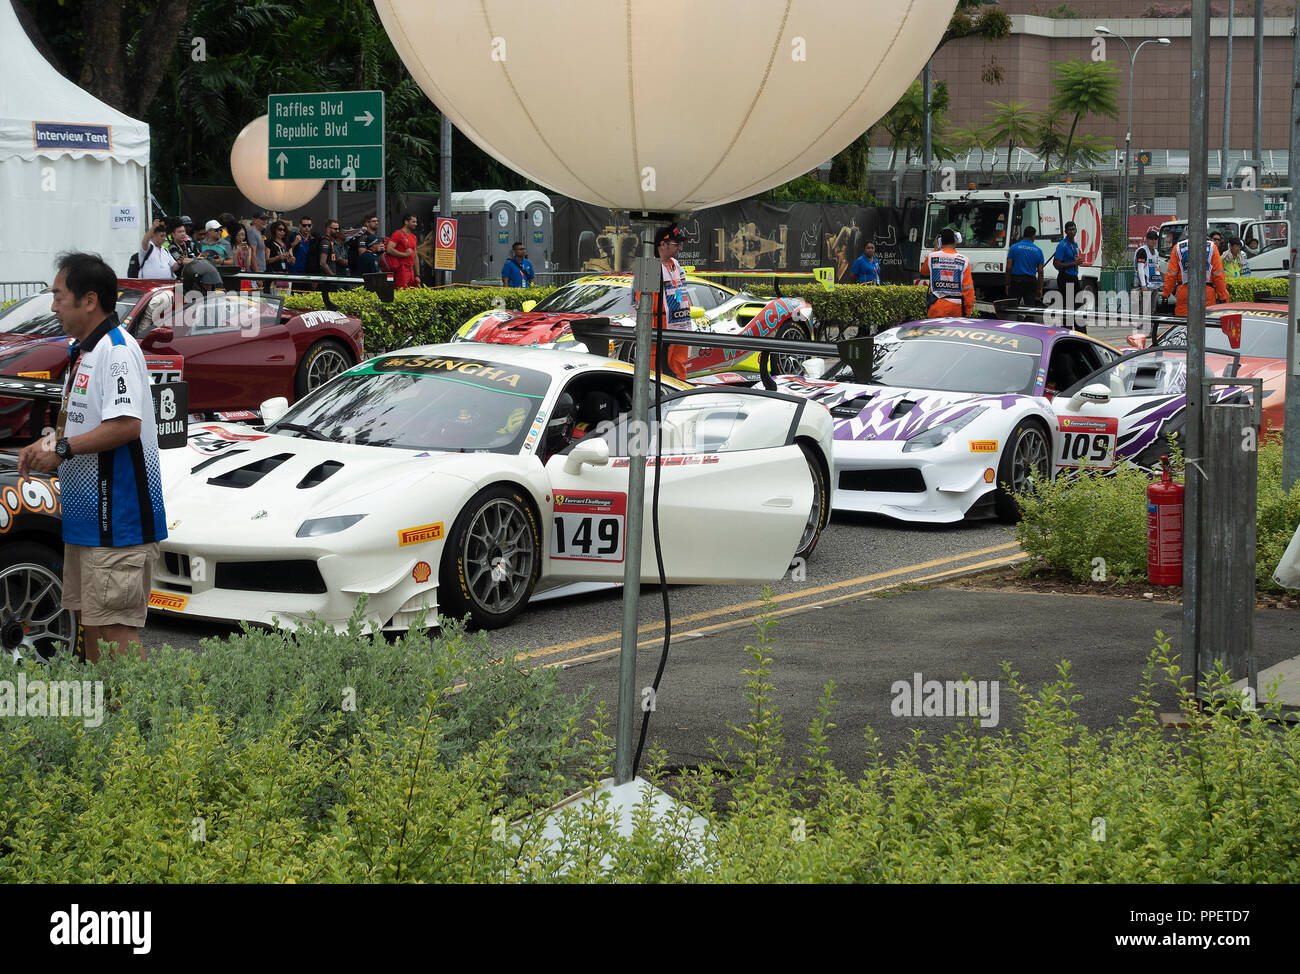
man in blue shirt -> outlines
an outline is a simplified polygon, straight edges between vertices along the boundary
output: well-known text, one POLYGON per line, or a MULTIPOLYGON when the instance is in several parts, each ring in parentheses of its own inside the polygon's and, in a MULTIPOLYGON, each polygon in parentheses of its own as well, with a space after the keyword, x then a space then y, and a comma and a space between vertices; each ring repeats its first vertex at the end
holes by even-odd
POLYGON ((1005 273, 1007 297, 1016 298, 1022 306, 1032 300, 1042 302, 1044 257, 1036 241, 1036 230, 1033 226, 1024 228, 1022 239, 1009 249, 1005 273))
POLYGON ((880 262, 875 257, 875 244, 871 239, 867 239, 864 245, 864 252, 855 261, 850 270, 857 284, 880 284, 880 262))
POLYGON ((527 252, 523 243, 515 242, 512 246, 512 257, 503 264, 502 271, 502 286, 513 288, 530 287, 533 283, 535 274, 533 266, 527 258, 527 252))

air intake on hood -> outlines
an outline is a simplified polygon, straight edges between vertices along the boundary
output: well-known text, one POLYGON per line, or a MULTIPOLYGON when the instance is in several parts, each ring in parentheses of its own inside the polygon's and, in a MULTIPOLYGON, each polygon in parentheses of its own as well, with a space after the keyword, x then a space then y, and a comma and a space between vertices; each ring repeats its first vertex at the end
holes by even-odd
POLYGON ((208 479, 207 483, 211 485, 238 488, 244 488, 254 485, 284 462, 293 458, 293 454, 283 453, 268 457, 208 479))
POLYGON ((829 409, 834 418, 853 418, 859 415, 869 403, 872 397, 871 395, 861 395, 840 403, 829 409))
POLYGON ((317 486, 342 468, 343 464, 337 461, 326 461, 319 464, 307 473, 297 485, 298 489, 305 489, 317 486))
POLYGON ((911 412, 916 405, 916 401, 905 399, 901 399, 895 405, 890 414, 890 419, 896 419, 906 415, 911 412))

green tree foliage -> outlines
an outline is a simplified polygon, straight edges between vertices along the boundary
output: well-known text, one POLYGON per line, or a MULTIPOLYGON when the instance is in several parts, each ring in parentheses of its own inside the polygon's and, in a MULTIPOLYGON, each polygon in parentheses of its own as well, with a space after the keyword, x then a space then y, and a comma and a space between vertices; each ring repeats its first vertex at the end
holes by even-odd
POLYGON ((1068 167, 1070 165, 1076 128, 1082 119, 1093 116, 1118 117, 1117 94, 1119 83, 1116 66, 1108 61, 1097 62, 1085 59, 1074 59, 1053 64, 1055 75, 1051 107, 1073 117, 1062 154, 1068 167))
MULTIPOLYGON (((889 169, 893 170, 899 148, 909 151, 924 149, 924 114, 921 81, 913 81, 907 91, 881 120, 879 124, 891 137, 891 156, 889 169)), ((941 130, 944 114, 949 106, 949 95, 946 82, 940 81, 934 85, 931 100, 932 137, 932 149, 937 159, 951 156, 951 147, 946 144, 935 150, 941 140, 937 136, 941 130)))
POLYGON ((1062 130, 1064 122, 1064 112, 1059 109, 1050 108, 1039 114, 1033 138, 1032 149, 1042 157, 1045 170, 1049 169, 1052 158, 1060 155, 1065 150, 1065 140, 1062 130))
POLYGON ((1010 164, 1013 151, 1016 145, 1028 146, 1032 141, 1036 130, 1038 114, 1030 110, 1028 102, 1009 102, 989 101, 995 110, 988 116, 989 122, 987 130, 989 141, 999 145, 1005 142, 1007 146, 1006 172, 1010 176, 1010 164))

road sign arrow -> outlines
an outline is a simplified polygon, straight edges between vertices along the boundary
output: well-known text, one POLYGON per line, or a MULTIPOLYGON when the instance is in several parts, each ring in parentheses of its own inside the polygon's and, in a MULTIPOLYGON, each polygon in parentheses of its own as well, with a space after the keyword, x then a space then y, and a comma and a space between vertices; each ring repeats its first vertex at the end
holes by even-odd
POLYGON ((280 165, 280 175, 283 176, 285 167, 288 161, 286 154, 282 150, 275 160, 280 165))
POLYGON ((368 127, 373 122, 374 118, 373 114, 368 109, 363 116, 355 116, 353 121, 363 122, 368 127))

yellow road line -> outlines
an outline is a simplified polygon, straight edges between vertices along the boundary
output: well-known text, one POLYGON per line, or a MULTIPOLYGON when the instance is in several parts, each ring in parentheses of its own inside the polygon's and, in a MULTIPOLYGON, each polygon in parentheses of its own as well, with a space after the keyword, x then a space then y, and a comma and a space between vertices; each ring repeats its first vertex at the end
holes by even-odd
MULTIPOLYGON (((778 604, 887 578, 895 577, 919 570, 962 561, 983 555, 1019 549, 1018 541, 966 552, 959 555, 941 558, 855 578, 774 596, 771 601, 778 604)), ((622 634, 617 631, 596 636, 586 637, 534 650, 519 653, 514 658, 518 661, 539 658, 612 640, 621 640, 622 634)), ((704 611, 674 620, 677 626, 686 626, 695 622, 764 606, 764 601, 759 599, 704 611)), ((648 633, 663 628, 664 622, 658 621, 639 626, 638 633, 648 633)))
MULTIPOLYGON (((1024 560, 1026 554, 1009 560, 996 558, 960 568, 941 572, 915 579, 909 579, 908 582, 919 582, 947 577, 957 571, 964 572, 971 569, 1000 566, 1024 560)), ((582 656, 573 657, 542 664, 542 668, 563 666, 606 658, 621 652, 621 645, 582 656)), ((889 590, 894 585, 882 585, 843 595, 816 603, 818 607, 855 599, 872 593, 889 590)), ((752 622, 755 616, 748 619, 734 620, 716 624, 692 631, 693 636, 737 626, 743 623, 752 622)), ((808 609, 808 605, 799 605, 772 612, 773 618, 808 609)), ((659 639, 638 641, 638 649, 661 644, 659 639)))

